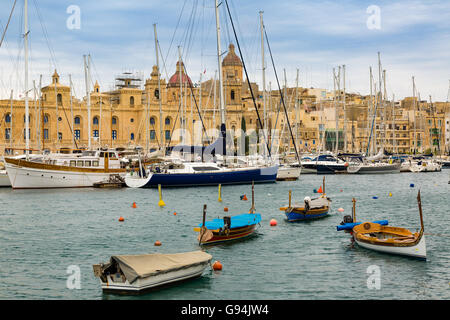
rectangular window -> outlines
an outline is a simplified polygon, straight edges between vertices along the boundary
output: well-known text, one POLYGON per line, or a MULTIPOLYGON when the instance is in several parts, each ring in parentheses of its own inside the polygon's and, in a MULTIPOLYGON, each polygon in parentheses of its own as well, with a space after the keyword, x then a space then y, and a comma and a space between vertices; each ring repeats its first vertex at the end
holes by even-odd
POLYGON ((112 140, 116 140, 117 138, 117 131, 116 130, 112 130, 112 140))
POLYGON ((166 130, 165 133, 165 137, 166 141, 170 140, 170 136, 171 136, 170 130, 166 130))
POLYGON ((5 131, 5 140, 7 140, 11 139, 11 128, 6 128, 5 131))
MULTIPOLYGON (((26 140, 26 130, 25 128, 23 132, 24 134, 24 140, 26 140)), ((28 129, 28 137, 31 138, 30 131, 30 129, 28 129)))
POLYGON ((82 160, 78 160, 77 163, 77 167, 83 167, 83 161, 82 160))
POLYGON ((61 140, 62 140, 62 134, 60 131, 58 134, 58 139, 61 140))
POLYGON ((150 133, 150 138, 151 140, 155 140, 156 138, 156 134, 155 130, 151 130, 150 133))
POLYGON ((79 129, 75 129, 77 130, 74 130, 75 138, 76 140, 80 140, 81 133, 79 129))
POLYGON ((98 167, 99 165, 99 161, 97 160, 93 160, 92 163, 93 168, 94 167, 98 167))
POLYGON ((76 161, 74 160, 70 160, 70 165, 71 167, 75 167, 76 165, 76 161))
POLYGON ((94 138, 98 138, 99 136, 99 131, 97 130, 93 130, 93 136, 94 138))
POLYGON ((85 166, 88 167, 92 166, 91 165, 91 161, 90 160, 86 160, 85 162, 85 166))
POLYGON ((48 129, 44 129, 44 134, 43 135, 45 140, 48 140, 49 138, 49 133, 48 129))

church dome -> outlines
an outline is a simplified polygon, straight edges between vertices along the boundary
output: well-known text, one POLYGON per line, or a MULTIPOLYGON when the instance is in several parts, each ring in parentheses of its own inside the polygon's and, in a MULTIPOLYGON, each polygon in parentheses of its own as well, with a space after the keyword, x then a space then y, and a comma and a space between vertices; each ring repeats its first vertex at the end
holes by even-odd
POLYGON ((187 82, 187 84, 192 86, 192 82, 190 78, 185 74, 183 62, 178 61, 176 67, 176 71, 170 78, 168 84, 169 87, 179 87, 180 85, 180 67, 181 69, 181 81, 184 86, 187 82))
POLYGON ((242 66, 242 63, 240 59, 236 54, 235 52, 235 48, 233 44, 230 44, 229 47, 229 51, 225 58, 223 59, 222 66, 242 66))

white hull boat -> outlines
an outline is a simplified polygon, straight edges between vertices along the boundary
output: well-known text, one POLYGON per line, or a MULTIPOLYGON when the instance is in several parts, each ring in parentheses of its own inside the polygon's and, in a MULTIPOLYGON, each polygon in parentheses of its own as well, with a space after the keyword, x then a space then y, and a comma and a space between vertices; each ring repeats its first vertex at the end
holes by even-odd
POLYGON ((278 168, 278 172, 276 178, 277 181, 293 181, 298 180, 302 171, 302 167, 295 167, 287 165, 287 166, 282 165, 278 168))
POLYGON ((400 163, 362 163, 360 164, 350 164, 347 169, 348 174, 349 173, 366 174, 383 174, 396 173, 400 173, 400 169, 401 165, 400 163))
POLYGON ((355 242, 360 246, 367 249, 390 254, 408 256, 420 259, 426 259, 426 245, 425 236, 422 236, 417 244, 412 246, 383 246, 378 244, 376 245, 365 242, 360 241, 356 238, 354 238, 355 242))
POLYGON ((201 276, 206 268, 211 262, 212 256, 205 252, 201 251, 170 254, 152 254, 117 256, 112 256, 109 263, 104 264, 93 265, 95 276, 100 278, 101 287, 103 291, 123 293, 137 293, 169 284, 194 278, 201 276))
POLYGON ((125 175, 126 170, 120 168, 120 162, 116 153, 112 152, 97 151, 93 156, 87 156, 55 157, 43 159, 42 162, 32 161, 28 161, 23 159, 5 158, 4 161, 11 185, 13 189, 53 188, 93 187, 95 183, 101 182, 109 179, 111 175, 125 175))
POLYGON ((11 183, 10 181, 6 170, 0 170, 0 187, 11 187, 11 183))

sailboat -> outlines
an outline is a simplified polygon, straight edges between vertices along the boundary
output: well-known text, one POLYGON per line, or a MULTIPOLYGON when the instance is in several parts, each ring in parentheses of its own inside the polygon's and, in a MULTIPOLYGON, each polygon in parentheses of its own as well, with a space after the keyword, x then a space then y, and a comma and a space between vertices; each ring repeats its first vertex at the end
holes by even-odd
MULTIPOLYGON (((219 95, 221 122, 219 138, 207 147, 201 147, 202 155, 216 159, 219 154, 223 157, 223 163, 219 164, 215 161, 206 162, 182 161, 178 163, 170 162, 147 167, 144 171, 139 174, 132 172, 128 173, 125 178, 125 182, 128 187, 137 188, 153 188, 159 185, 167 187, 198 186, 225 184, 245 184, 253 182, 256 183, 266 183, 275 182, 277 176, 278 168, 277 164, 267 164, 255 166, 245 166, 237 167, 227 164, 226 141, 226 125, 222 67, 221 54, 220 26, 218 6, 218 1, 216 0, 216 23, 217 45, 217 53, 219 81, 219 95)), ((230 53, 234 54, 234 45, 229 45, 230 53)), ((181 54, 180 56, 180 72, 182 67, 181 54)))

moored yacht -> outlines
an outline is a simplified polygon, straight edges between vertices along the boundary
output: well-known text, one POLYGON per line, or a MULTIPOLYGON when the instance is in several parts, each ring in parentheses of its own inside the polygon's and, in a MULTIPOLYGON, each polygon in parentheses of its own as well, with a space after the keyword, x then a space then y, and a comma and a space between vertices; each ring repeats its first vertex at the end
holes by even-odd
POLYGON ((92 187, 94 183, 106 180, 112 175, 125 175, 126 171, 121 165, 120 160, 116 151, 104 150, 99 150, 95 151, 87 151, 80 154, 63 154, 43 156, 41 160, 36 160, 32 161, 24 159, 4 158, 5 167, 13 189, 44 188, 92 187))

